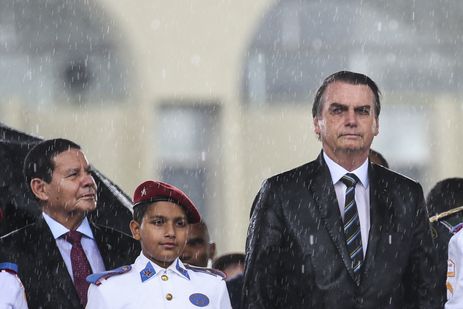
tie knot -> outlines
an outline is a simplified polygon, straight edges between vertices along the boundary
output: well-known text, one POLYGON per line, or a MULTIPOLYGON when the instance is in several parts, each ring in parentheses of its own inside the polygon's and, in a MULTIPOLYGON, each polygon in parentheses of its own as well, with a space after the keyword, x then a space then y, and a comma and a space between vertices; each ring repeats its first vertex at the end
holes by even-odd
POLYGON ((65 240, 69 242, 73 245, 74 245, 78 244, 79 246, 81 241, 82 235, 80 232, 72 230, 73 231, 69 231, 66 235, 65 233, 65 240))
POLYGON ((346 173, 341 179, 341 180, 347 187, 351 187, 355 186, 358 182, 359 180, 355 174, 351 173, 346 173))

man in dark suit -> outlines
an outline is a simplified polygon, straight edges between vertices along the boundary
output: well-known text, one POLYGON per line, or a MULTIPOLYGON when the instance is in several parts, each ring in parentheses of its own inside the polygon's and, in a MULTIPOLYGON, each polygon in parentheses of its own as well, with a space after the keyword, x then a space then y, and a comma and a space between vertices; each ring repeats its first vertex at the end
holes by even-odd
POLYGON ((132 263, 140 250, 137 243, 132 237, 104 226, 94 225, 86 216, 96 209, 96 184, 90 173, 91 168, 79 145, 64 139, 45 140, 32 148, 25 158, 24 171, 26 182, 41 206, 42 216, 37 222, 24 227, 0 238, 0 261, 7 261, 17 264, 19 268, 19 277, 24 285, 29 308, 83 308, 86 303, 88 284, 85 280, 87 275, 132 263))
POLYGON ((369 150, 373 139, 378 133, 378 118, 380 111, 380 92, 376 84, 366 75, 342 70, 327 77, 315 96, 313 111, 314 130, 322 143, 323 150, 316 160, 266 180, 256 198, 253 205, 246 247, 246 265, 242 301, 242 308, 343 308, 439 308, 440 290, 435 288, 434 254, 422 189, 417 182, 368 161, 369 150))

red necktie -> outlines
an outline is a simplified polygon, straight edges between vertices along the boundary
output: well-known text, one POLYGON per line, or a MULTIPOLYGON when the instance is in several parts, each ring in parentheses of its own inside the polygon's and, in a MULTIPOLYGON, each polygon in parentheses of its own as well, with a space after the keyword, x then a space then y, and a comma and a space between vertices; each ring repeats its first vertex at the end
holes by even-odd
POLYGON ((74 284, 82 305, 85 306, 87 302, 87 293, 89 285, 86 280, 86 277, 92 273, 91 268, 81 244, 82 233, 75 231, 69 231, 65 236, 65 240, 72 244, 71 255, 71 260, 74 282, 74 284))

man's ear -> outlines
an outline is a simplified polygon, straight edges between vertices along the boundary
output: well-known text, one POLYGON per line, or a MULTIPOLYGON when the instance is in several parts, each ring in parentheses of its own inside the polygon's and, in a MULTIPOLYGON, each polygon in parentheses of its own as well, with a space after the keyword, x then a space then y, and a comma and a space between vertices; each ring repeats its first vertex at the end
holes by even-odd
POLYGON ((30 183, 30 186, 31 190, 33 193, 38 199, 42 201, 46 201, 48 200, 48 196, 46 188, 46 184, 48 184, 43 180, 39 178, 33 178, 30 183))
POLYGON ((318 116, 317 116, 313 117, 313 119, 314 131, 317 136, 320 136, 320 118, 319 120, 318 116))
POLYGON ((377 116, 376 118, 373 130, 374 136, 377 136, 379 133, 379 119, 377 116))
POLYGON ((133 220, 131 220, 129 224, 130 229, 132 233, 132 235, 135 240, 139 240, 141 239, 140 234, 140 225, 137 221, 133 220))
POLYGON ((216 252, 216 244, 215 242, 211 242, 210 244, 209 242, 209 259, 213 260, 215 258, 216 252))

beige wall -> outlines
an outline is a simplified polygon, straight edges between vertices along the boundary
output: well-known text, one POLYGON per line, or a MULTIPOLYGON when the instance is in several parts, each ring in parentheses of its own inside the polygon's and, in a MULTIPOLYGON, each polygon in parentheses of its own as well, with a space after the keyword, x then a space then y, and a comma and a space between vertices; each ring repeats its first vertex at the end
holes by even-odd
POLYGON ((125 39, 119 46, 125 53, 130 71, 130 96, 126 102, 115 104, 111 102, 96 105, 88 104, 80 108, 57 105, 43 107, 26 105, 13 100, 1 106, 2 120, 8 125, 45 138, 61 136, 75 140, 84 147, 90 160, 102 171, 130 195, 141 180, 154 177, 157 163, 152 144, 156 135, 156 109, 160 103, 168 101, 213 101, 221 105, 220 123, 222 167, 221 194, 211 211, 210 230, 218 245, 219 253, 244 250, 244 242, 251 199, 248 188, 258 189, 258 183, 252 184, 243 165, 247 150, 243 148, 247 137, 251 135, 243 126, 243 113, 240 100, 241 75, 242 63, 247 45, 261 17, 272 1, 156 1, 148 0, 135 2, 126 0, 119 1, 99 0, 100 5, 125 39))
POLYGON ((434 121, 431 125, 431 136, 432 142, 430 146, 433 154, 432 160, 433 160, 431 176, 435 180, 434 183, 445 178, 452 177, 463 177, 463 166, 462 162, 463 144, 462 134, 463 132, 463 104, 460 98, 445 96, 441 96, 437 98, 432 110, 433 110, 434 121))
MULTIPOLYGON (((269 5, 271 1, 168 1, 137 1, 137 6, 131 1, 115 1, 103 0, 102 5, 108 8, 120 23, 130 42, 128 47, 138 74, 135 92, 139 101, 137 105, 138 125, 143 124, 144 131, 134 130, 140 140, 152 141, 155 129, 155 120, 153 116, 156 105, 167 100, 179 100, 183 99, 215 101, 222 105, 221 115, 222 153, 223 194, 215 204, 218 209, 211 211, 210 230, 217 243, 220 252, 243 251, 250 201, 249 196, 244 193, 249 183, 241 180, 248 178, 242 166, 243 158, 242 136, 250 135, 243 131, 241 120, 240 83, 242 64, 245 50, 260 17, 269 5)), ((155 156, 148 144, 131 161, 139 157, 143 168, 129 180, 120 178, 115 174, 114 180, 130 192, 141 178, 151 177, 157 163, 151 159, 155 156)))
MULTIPOLYGON (((239 99, 242 63, 247 45, 260 18, 271 2, 269 1, 168 1, 137 1, 137 6, 131 1, 107 1, 101 1, 123 25, 122 29, 132 37, 130 47, 138 73, 139 84, 134 87, 140 98, 138 115, 143 121, 145 130, 139 133, 141 139, 152 140, 151 134, 155 134, 155 124, 152 117, 157 104, 166 100, 188 99, 195 100, 215 101, 222 105, 221 113, 222 167, 222 195, 214 204, 218 209, 212 210, 209 223, 211 232, 217 243, 220 252, 239 251, 244 250, 244 242, 251 199, 247 193, 249 187, 248 175, 242 163, 245 159, 246 152, 242 145, 244 136, 251 135, 243 129, 241 103, 239 99)), ((142 152, 142 164, 146 168, 136 176, 153 177, 150 173, 155 167, 156 162, 149 159, 156 155, 151 153, 151 149, 148 145, 142 152)), ((124 187, 131 191, 140 177, 135 177, 128 183, 124 181, 124 187)))

